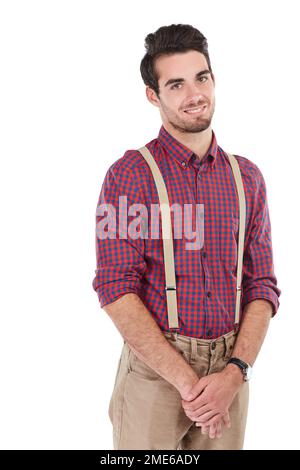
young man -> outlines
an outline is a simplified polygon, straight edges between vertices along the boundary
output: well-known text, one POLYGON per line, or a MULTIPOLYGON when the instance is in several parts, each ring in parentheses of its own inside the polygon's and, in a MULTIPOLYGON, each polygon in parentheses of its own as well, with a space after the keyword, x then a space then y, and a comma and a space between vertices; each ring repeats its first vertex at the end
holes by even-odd
POLYGON ((241 317, 238 330, 235 329, 235 313, 240 205, 228 154, 219 146, 211 126, 215 105, 215 79, 211 66, 206 38, 196 29, 189 25, 175 24, 160 29, 146 37, 146 53, 140 64, 148 101, 159 109, 162 121, 158 137, 146 144, 154 159, 164 180, 171 207, 190 208, 199 208, 198 216, 188 211, 185 220, 196 226, 196 242, 186 242, 192 238, 182 234, 182 216, 172 220, 178 328, 169 328, 162 231, 155 237, 156 225, 149 222, 148 215, 160 202, 152 171, 139 150, 129 150, 111 165, 104 179, 97 207, 97 233, 96 242, 97 264, 93 286, 98 295, 101 307, 108 313, 124 339, 124 343, 109 408, 115 449, 242 449, 248 408, 249 376, 266 334, 270 319, 278 311, 280 294, 273 265, 270 220, 264 178, 258 167, 246 157, 236 156, 244 188, 246 208, 241 291, 241 317), (120 204, 121 197, 126 198, 126 211, 120 204), (109 236, 103 234, 103 226, 109 227, 109 236))

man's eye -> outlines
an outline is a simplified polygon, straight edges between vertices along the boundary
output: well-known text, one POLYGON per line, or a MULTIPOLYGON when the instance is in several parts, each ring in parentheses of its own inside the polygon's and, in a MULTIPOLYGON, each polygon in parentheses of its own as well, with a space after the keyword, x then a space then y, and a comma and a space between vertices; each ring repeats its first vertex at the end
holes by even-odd
MULTIPOLYGON (((170 88, 171 90, 175 89, 179 89, 177 88, 182 84, 180 83, 177 83, 173 84, 170 88)), ((202 76, 197 79, 202 82, 203 78, 205 82, 206 81, 208 80, 208 76, 202 76)))

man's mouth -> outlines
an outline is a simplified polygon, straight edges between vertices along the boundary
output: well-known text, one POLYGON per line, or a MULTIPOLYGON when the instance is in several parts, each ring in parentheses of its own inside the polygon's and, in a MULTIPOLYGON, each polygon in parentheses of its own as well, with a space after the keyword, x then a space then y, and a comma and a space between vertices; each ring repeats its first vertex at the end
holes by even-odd
POLYGON ((183 110, 188 114, 200 114, 205 111, 205 110, 207 106, 208 105, 204 105, 196 108, 191 108, 183 110))

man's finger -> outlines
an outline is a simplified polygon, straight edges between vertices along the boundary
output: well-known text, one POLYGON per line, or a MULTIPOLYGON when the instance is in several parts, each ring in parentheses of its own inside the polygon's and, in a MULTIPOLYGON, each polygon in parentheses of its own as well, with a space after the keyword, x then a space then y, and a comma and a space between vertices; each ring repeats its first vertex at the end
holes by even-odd
POLYGON ((216 426, 217 426, 217 430, 216 435, 217 438, 221 438, 222 436, 222 429, 221 422, 219 421, 216 426))
POLYGON ((201 426, 201 433, 204 434, 208 434, 209 430, 209 426, 201 426))
POLYGON ((206 377, 200 379, 199 380, 192 388, 189 392, 186 397, 186 400, 182 399, 183 404, 186 403, 188 403, 193 400, 201 394, 205 388, 207 384, 206 383, 206 377))
POLYGON ((223 418, 223 422, 225 426, 225 427, 230 428, 231 426, 230 417, 228 412, 223 416, 222 420, 223 418))
POLYGON ((196 416, 195 418, 190 418, 200 423, 205 425, 209 425, 208 422, 209 420, 215 416, 220 415, 219 412, 213 411, 215 410, 211 410, 209 411, 204 413, 196 416))
POLYGON ((219 412, 218 414, 215 414, 212 418, 207 420, 208 421, 202 422, 197 422, 197 425, 201 426, 205 425, 210 427, 214 425, 219 421, 222 421, 222 416, 219 412))
POLYGON ((214 439, 216 435, 216 425, 214 424, 210 426, 209 431, 209 437, 212 439, 214 439))
POLYGON ((183 407, 185 412, 189 417, 189 415, 194 416, 192 415, 196 416, 196 415, 200 416, 205 413, 209 411, 211 411, 211 409, 210 405, 205 405, 198 407, 199 406, 195 407, 186 405, 183 407))

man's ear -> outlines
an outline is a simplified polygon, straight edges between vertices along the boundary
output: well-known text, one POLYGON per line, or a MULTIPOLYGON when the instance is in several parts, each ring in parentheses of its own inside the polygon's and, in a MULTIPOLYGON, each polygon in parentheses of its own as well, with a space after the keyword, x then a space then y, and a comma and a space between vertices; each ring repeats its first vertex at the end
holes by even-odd
POLYGON ((147 85, 145 90, 147 98, 151 104, 152 104, 157 107, 159 107, 159 98, 158 98, 156 93, 155 90, 154 90, 147 85))

